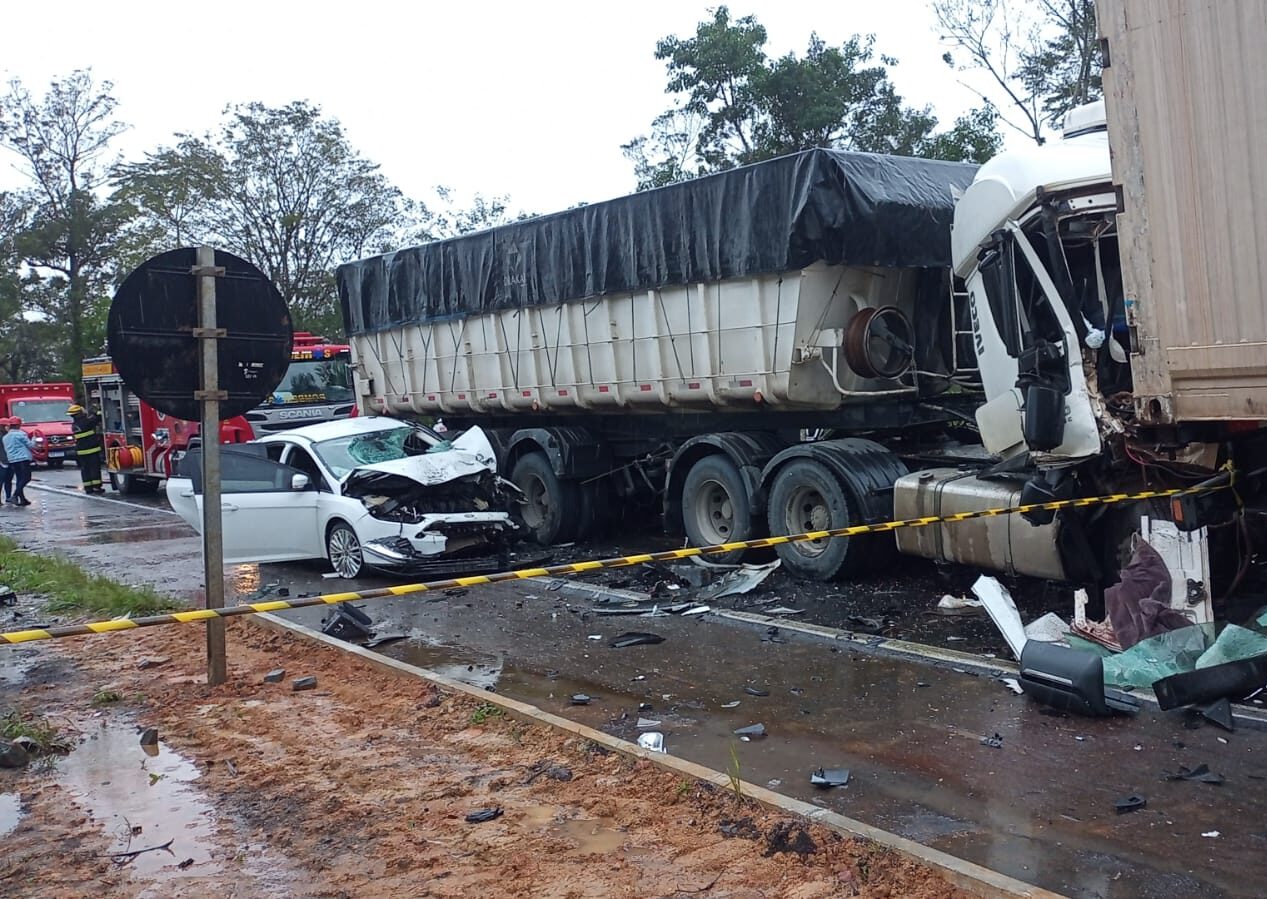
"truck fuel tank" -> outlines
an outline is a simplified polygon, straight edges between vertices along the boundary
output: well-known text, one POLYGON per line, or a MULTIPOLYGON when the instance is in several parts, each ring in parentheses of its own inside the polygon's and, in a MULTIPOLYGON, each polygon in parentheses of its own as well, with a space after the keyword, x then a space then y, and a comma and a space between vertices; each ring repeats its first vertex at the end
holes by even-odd
MULTIPOLYGON (((1004 572, 1064 581, 1065 574, 1057 543, 1058 520, 1046 525, 1033 526, 1017 514, 990 516, 957 522, 945 522, 917 528, 900 528, 895 533, 899 550, 906 554, 1004 572)), ((1022 482, 1009 480, 981 480, 971 472, 941 468, 919 471, 899 478, 894 485, 895 518, 900 519, 952 515, 956 513, 1016 507, 1021 501, 1022 482)))

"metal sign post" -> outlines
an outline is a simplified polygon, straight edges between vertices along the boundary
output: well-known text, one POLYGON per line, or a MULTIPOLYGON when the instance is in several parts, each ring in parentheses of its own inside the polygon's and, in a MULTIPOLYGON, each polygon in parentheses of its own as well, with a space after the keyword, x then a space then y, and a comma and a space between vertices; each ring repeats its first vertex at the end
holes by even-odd
MULTIPOLYGON (((225 336, 225 330, 217 328, 216 279, 224 275, 224 269, 215 267, 215 249, 201 245, 197 251, 197 262, 192 272, 198 279, 199 325, 194 334, 201 344, 201 389, 194 394, 201 404, 201 424, 203 507, 203 547, 206 608, 224 608, 223 543, 221 496, 220 433, 220 402, 228 397, 219 387, 218 340, 225 336)), ((207 683, 212 686, 224 683, 227 678, 225 643, 225 627, 223 619, 207 620, 207 683)))

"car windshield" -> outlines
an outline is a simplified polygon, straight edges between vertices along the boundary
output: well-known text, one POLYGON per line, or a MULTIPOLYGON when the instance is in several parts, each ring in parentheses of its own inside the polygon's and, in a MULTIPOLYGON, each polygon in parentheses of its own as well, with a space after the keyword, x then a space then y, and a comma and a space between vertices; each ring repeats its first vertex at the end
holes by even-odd
POLYGON ((419 426, 411 426, 386 429, 331 439, 314 443, 313 449, 321 460, 337 479, 341 479, 355 468, 370 464, 394 460, 427 452, 431 448, 443 443, 437 434, 419 426))
POLYGON ((354 397, 352 387, 352 371, 349 363, 344 359, 294 361, 289 365, 283 378, 266 401, 265 405, 295 405, 352 402, 354 397))
POLYGON ((68 399, 54 400, 18 400, 10 403, 10 409, 12 414, 22 419, 25 424, 68 421, 69 417, 66 411, 72 400, 68 399))

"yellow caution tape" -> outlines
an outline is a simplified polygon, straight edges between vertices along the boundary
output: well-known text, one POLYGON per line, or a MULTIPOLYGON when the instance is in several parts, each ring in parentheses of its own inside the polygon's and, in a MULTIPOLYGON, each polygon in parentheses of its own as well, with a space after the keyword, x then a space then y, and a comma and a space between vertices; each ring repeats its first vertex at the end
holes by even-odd
POLYGON ((839 537, 849 537, 1002 515, 1116 504, 1125 502, 1199 495, 1229 488, 1229 483, 1186 488, 1099 496, 900 520, 734 542, 525 569, 394 586, 359 592, 345 592, 312 597, 252 603, 218 609, 200 609, 128 619, 120 619, 0 633, 0 644, 13 644, 179 623, 190 623, 214 619, 382 598, 503 582, 582 573, 660 561, 671 561, 709 554, 717 554, 839 537))

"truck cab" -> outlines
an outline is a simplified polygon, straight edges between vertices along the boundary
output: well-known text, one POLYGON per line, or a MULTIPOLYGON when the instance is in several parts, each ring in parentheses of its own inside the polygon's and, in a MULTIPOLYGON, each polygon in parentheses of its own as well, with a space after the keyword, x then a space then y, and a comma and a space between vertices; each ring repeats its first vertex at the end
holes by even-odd
POLYGON ((350 417, 356 414, 355 398, 353 390, 350 345, 329 343, 325 337, 301 331, 294 333, 291 361, 281 381, 261 405, 245 414, 257 438, 301 426, 350 417))
POLYGON ((74 388, 69 382, 0 385, 0 417, 16 417, 22 420, 22 429, 32 441, 34 462, 54 468, 61 467, 67 459, 74 459, 74 441, 70 419, 66 411, 69 405, 74 402, 74 388))

